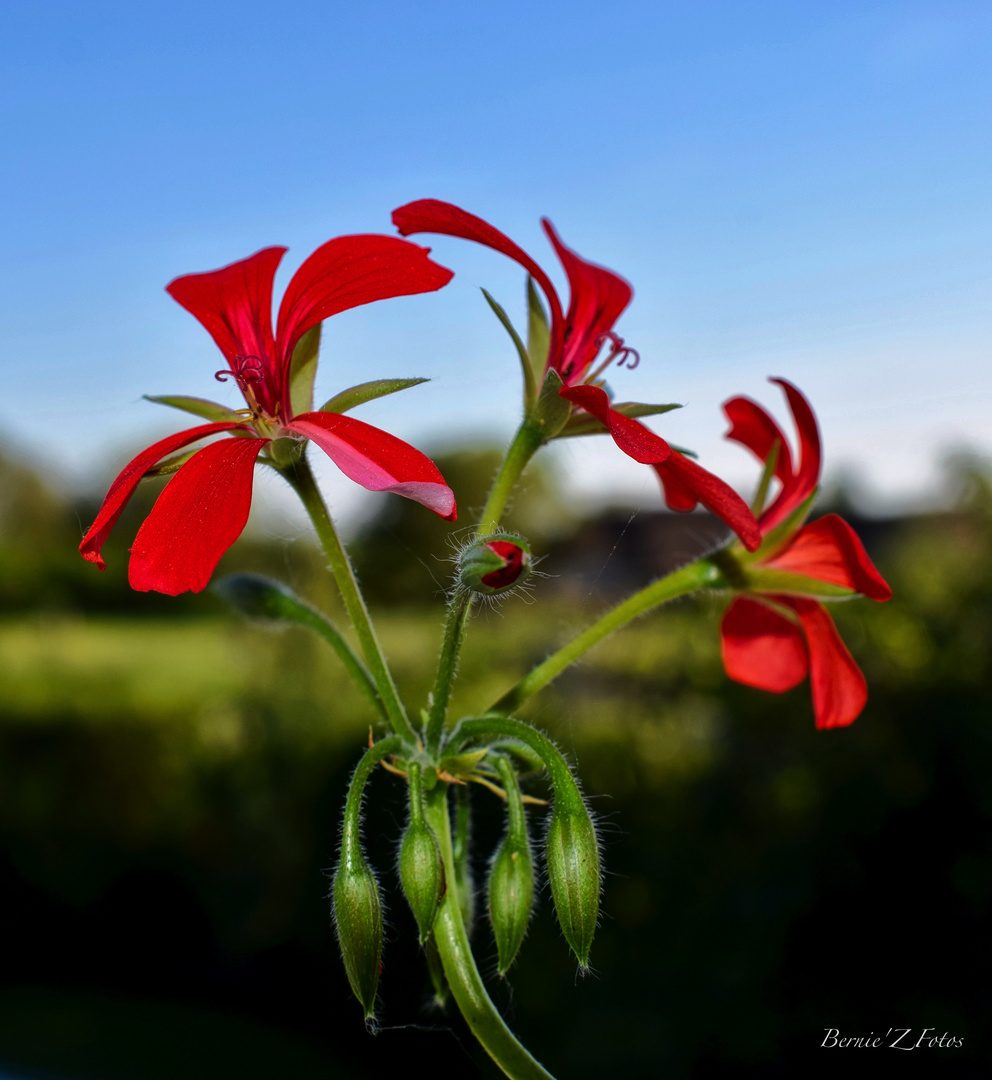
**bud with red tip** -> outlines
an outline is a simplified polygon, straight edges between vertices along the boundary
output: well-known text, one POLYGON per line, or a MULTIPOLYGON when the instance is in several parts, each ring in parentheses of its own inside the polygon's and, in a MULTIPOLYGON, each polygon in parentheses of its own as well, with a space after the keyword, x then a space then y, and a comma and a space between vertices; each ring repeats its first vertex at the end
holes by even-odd
POLYGON ((465 549, 458 558, 459 584, 465 588, 484 595, 496 595, 508 591, 511 587, 521 584, 529 574, 532 560, 530 550, 523 538, 509 533, 497 533, 486 537, 465 549))

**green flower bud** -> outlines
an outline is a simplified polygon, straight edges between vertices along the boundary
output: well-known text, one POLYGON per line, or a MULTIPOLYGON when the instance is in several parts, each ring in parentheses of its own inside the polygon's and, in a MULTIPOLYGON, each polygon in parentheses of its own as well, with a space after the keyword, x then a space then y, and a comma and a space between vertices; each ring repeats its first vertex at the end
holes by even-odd
POLYGON ((342 854, 334 875, 332 889, 332 911, 339 945, 349 982, 354 993, 362 1005, 367 1021, 373 1017, 381 963, 383 936, 382 908, 376 879, 361 850, 346 840, 342 847, 342 854))
POLYGON ((473 544, 462 552, 458 561, 458 581, 463 587, 485 595, 499 594, 522 582, 530 572, 531 554, 526 542, 519 536, 503 533, 495 533, 473 544))
POLYGON ((570 779, 570 784, 556 785, 552 812, 546 840, 546 866, 557 916, 565 938, 583 969, 588 967, 588 958, 597 925, 601 883, 599 850, 594 824, 574 781, 570 779))
POLYGON ((423 813, 420 764, 412 761, 409 766, 410 820, 401 841, 399 856, 399 871, 403 890, 418 925, 420 945, 424 944, 430 935, 445 886, 444 869, 438 844, 433 832, 426 822, 423 813))
POLYGON ((507 796, 508 814, 508 831, 492 860, 488 885, 489 914, 497 945, 499 974, 504 976, 512 964, 524 939, 533 909, 535 887, 533 861, 521 796, 515 773, 507 758, 497 758, 496 763, 502 777, 507 796))

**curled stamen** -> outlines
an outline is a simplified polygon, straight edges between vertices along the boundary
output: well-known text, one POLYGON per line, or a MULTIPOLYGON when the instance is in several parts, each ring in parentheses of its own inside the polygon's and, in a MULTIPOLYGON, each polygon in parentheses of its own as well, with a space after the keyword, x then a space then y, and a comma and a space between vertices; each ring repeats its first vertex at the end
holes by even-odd
POLYGON ((264 380, 264 364, 260 357, 253 355, 246 355, 242 356, 234 356, 234 362, 238 373, 251 381, 258 382, 264 380))
POLYGON ((595 345, 598 351, 608 340, 610 344, 609 352, 593 373, 585 379, 586 383, 593 384, 615 359, 621 367, 626 363, 628 368, 632 370, 638 366, 640 360, 639 353, 634 349, 626 346, 622 338, 612 330, 598 336, 595 340, 595 345))

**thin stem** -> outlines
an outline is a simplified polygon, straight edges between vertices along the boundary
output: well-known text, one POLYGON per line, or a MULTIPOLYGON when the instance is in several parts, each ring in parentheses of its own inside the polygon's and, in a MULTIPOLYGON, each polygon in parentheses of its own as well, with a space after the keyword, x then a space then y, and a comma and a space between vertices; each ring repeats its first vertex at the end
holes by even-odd
POLYGON ((359 851, 361 846, 360 837, 361 807, 365 786, 373 770, 386 757, 400 752, 405 748, 400 735, 392 735, 381 740, 366 750, 352 776, 349 786, 344 812, 342 838, 342 850, 359 851))
POLYGON ((296 620, 299 625, 312 629, 333 649, 359 688, 364 692, 382 720, 388 722, 390 718, 374 681, 367 667, 334 625, 319 612, 300 602, 296 620))
POLYGON ((493 705, 489 711, 499 713, 511 713, 524 701, 544 687, 601 640, 650 609, 678 597, 706 587, 717 586, 722 580, 722 574, 712 562, 705 558, 696 561, 652 583, 611 610, 536 667, 493 705))
POLYGON ((466 589, 460 589, 449 605, 446 619, 444 639, 438 662, 426 732, 426 746, 430 755, 436 755, 440 745, 441 735, 446 717, 452 684, 455 676, 466 621, 471 609, 473 595, 466 589))
POLYGON ((543 436, 525 417, 511 444, 491 489, 476 531, 476 537, 480 538, 494 531, 498 527, 510 494, 530 460, 543 443, 543 436))
POLYGON ((396 732, 415 739, 416 735, 407 716, 386 661, 348 556, 341 542, 305 457, 283 473, 299 495, 313 523, 327 558, 346 609, 353 624, 366 660, 391 723, 396 732))
POLYGON ((452 885, 456 881, 447 798, 447 784, 439 783, 426 799, 426 817, 439 843, 448 886, 435 920, 433 932, 448 983, 458 1007, 475 1036, 496 1064, 512 1080, 554 1080, 551 1074, 540 1065, 509 1030, 487 993, 469 945, 456 888, 452 885))

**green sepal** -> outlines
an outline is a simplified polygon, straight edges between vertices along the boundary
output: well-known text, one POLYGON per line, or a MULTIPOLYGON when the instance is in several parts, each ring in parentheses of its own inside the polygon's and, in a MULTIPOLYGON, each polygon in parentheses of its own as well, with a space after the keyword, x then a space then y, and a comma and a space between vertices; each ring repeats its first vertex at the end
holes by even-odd
POLYGON ((539 295, 532 278, 528 274, 527 283, 528 327, 527 352, 535 380, 540 380, 547 366, 550 343, 550 332, 548 319, 539 295))
POLYGON ((559 395, 564 385, 560 375, 555 369, 551 368, 546 372, 540 393, 533 409, 527 418, 531 425, 545 442, 556 437, 568 421, 571 411, 571 403, 559 395))
POLYGON ((295 347, 291 358, 289 380, 290 404, 292 415, 313 411, 313 392, 320 346, 322 323, 317 323, 300 338, 295 347))
POLYGON ((283 469, 293 466, 300 460, 305 446, 305 441, 297 438, 282 437, 271 441, 267 449, 272 462, 276 468, 283 469))
MULTIPOLYGON (((593 416, 585 413, 576 413, 567 423, 556 437, 563 438, 608 433, 608 428, 593 416)), ((634 402, 625 402, 617 404, 611 404, 611 408, 631 418, 637 418, 661 414, 684 407, 679 403, 661 404, 650 404, 634 402)))
POLYGON ((165 405, 199 416, 212 422, 222 422, 245 423, 245 417, 222 405, 209 400, 191 396, 176 395, 158 396, 143 395, 145 400, 165 405))
POLYGON ((770 485, 775 473, 781 449, 781 442, 777 437, 773 442, 766 459, 758 485, 751 503, 751 511, 756 519, 764 509, 770 485))
POLYGON ((142 477, 153 477, 166 475, 170 475, 176 472, 202 448, 198 448, 175 455, 158 463, 147 470, 142 477))
POLYGON ((785 544, 789 542, 802 526, 810 511, 818 493, 817 488, 780 523, 765 536, 761 545, 755 552, 749 553, 743 550, 737 556, 742 565, 746 566, 772 558, 785 544))
POLYGON ((521 365, 524 382, 525 411, 530 410, 537 397, 537 384, 528 351, 502 306, 483 287, 482 292, 489 305, 510 336, 516 348, 521 365))
POLYGON ((334 413, 344 413, 368 401, 404 390, 428 381, 428 378, 408 378, 404 379, 381 379, 355 385, 337 394, 322 405, 318 411, 334 413))
POLYGON ((444 758, 439 762, 439 769, 459 779, 468 779, 474 772, 479 763, 486 757, 488 750, 484 749, 470 751, 444 758))
POLYGON ((857 590, 811 577, 786 571, 758 567, 745 571, 742 591, 765 594, 774 593, 804 595, 822 599, 843 599, 858 595, 857 590))

